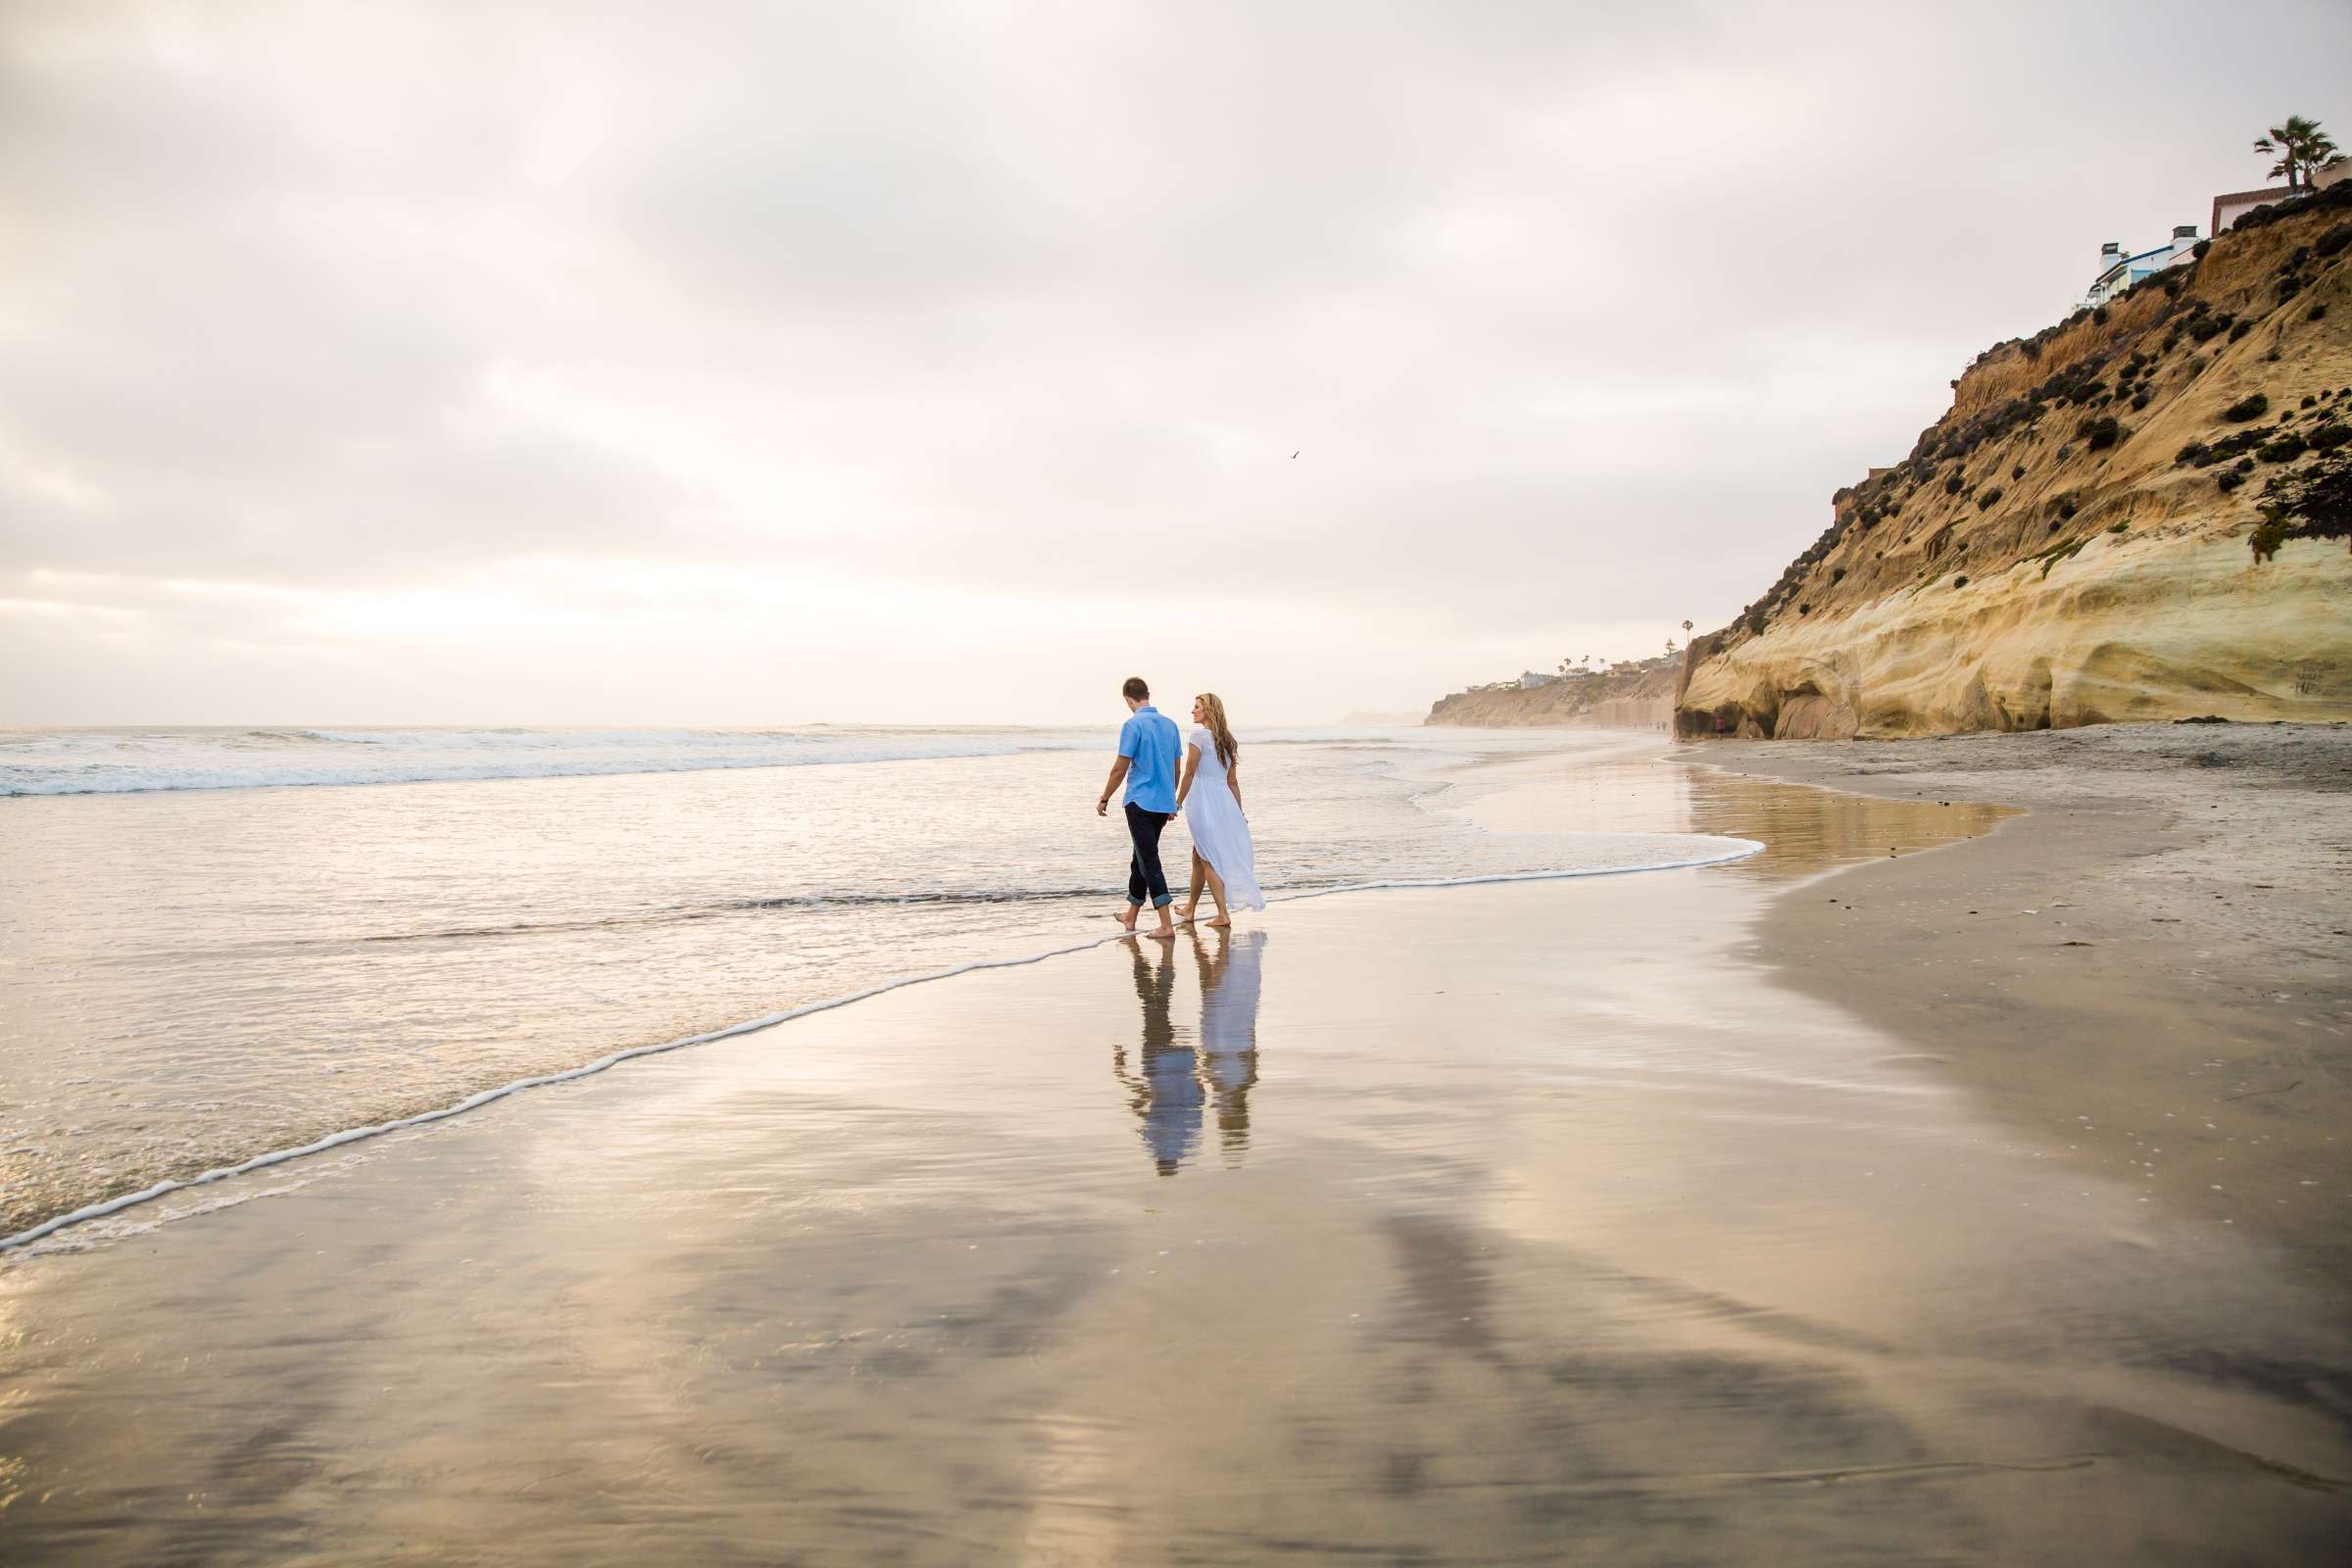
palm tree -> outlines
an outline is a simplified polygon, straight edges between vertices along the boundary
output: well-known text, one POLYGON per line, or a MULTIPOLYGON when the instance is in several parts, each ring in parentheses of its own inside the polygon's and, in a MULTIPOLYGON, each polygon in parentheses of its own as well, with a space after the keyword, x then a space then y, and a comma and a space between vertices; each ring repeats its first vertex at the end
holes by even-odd
POLYGON ((1694 624, 1690 619, 1687 619, 1682 623, 1682 627, 1688 636, 1693 629, 1694 624))
POLYGON ((2254 152, 2266 155, 2278 154, 2278 160, 2269 172, 2270 177, 2283 177, 2291 188, 2309 188, 2313 172, 2341 161, 2342 154, 2318 122, 2291 114, 2281 125, 2275 126, 2252 144, 2254 152))

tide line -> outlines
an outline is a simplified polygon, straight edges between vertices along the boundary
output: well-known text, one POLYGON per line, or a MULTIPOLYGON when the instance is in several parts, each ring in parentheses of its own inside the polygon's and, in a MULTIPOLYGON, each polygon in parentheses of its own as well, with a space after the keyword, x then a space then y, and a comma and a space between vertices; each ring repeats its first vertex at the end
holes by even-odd
MULTIPOLYGON (((572 1068, 518 1079, 413 1116, 337 1131, 306 1144, 271 1152, 185 1178, 173 1178, 59 1215, 0 1240, 0 1253, 14 1250, 68 1228, 100 1219, 178 1192, 198 1188, 387 1134, 448 1120, 519 1093, 600 1074, 625 1061, 739 1037, 913 986, 937 982, 979 971, 1033 965, 1129 938, 1121 932, 1022 956, 975 960, 929 972, 900 977, 852 993, 686 1037, 624 1049, 572 1068)), ((1458 878, 1379 880, 1296 892, 1267 899, 1270 904, 1371 891, 1426 889, 1583 878, 1689 868, 1741 859, 1766 848, 1760 841, 1719 837, 1714 841, 1731 847, 1722 853, 1685 860, 1633 866, 1506 873, 1458 878)))

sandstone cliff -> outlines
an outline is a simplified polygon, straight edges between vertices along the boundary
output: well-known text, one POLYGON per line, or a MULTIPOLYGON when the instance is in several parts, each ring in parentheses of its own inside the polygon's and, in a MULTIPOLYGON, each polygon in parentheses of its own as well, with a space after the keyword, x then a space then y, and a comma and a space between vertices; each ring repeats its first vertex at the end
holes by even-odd
POLYGON ((2352 182, 2299 203, 2259 212, 2214 241, 2196 265, 2157 275, 2103 309, 1986 352, 1956 384, 1953 406, 1900 464, 1836 495, 1834 523, 1735 624, 1693 641, 1674 717, 1682 733, 1818 738, 2022 729, 2215 714, 2235 718, 2352 719, 2352 182))
POLYGON ((1423 722, 1434 725, 1660 728, 1671 722, 1678 680, 1678 666, 1670 661, 1654 660, 1620 671, 1563 679, 1533 688, 1506 686, 1468 690, 1441 698, 1423 722))

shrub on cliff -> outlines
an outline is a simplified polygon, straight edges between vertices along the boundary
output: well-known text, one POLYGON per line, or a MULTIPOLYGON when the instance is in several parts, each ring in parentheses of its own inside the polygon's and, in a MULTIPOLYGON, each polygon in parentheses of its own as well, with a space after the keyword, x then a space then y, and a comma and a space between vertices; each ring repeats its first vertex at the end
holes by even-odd
POLYGON ((2233 468, 2225 470, 2216 477, 2220 490, 2226 494, 2239 487, 2244 482, 2244 474, 2233 468))
POLYGON ((2300 433, 2290 431, 2282 434, 2259 447, 2255 454, 2262 462, 2275 464, 2291 462, 2308 451, 2308 444, 2300 433))
POLYGON ((2092 417, 2087 416, 2077 426, 2076 435, 2084 440, 2088 449, 2095 452, 2111 448, 2118 444, 2128 433, 2112 416, 2092 417))
POLYGON ((2315 241, 2311 247, 2312 253, 2322 259, 2330 258, 2352 245, 2352 223, 2342 223, 2329 228, 2315 241))
POLYGON ((2278 476, 2267 483, 2260 507, 2264 519, 2249 536, 2250 547, 2257 561, 2270 561, 2285 541, 2302 538, 2352 539, 2352 456, 2336 453, 2306 468, 2278 476))
POLYGON ((2267 395, 2257 392, 2223 410, 2223 417, 2231 422, 2245 422, 2261 416, 2268 412, 2271 405, 2267 395))
POLYGON ((2078 514, 2079 506, 2076 497, 2070 492, 2055 498, 2054 509, 2059 519, 2071 519, 2078 514))
POLYGON ((2210 313, 2194 316, 2185 326, 2186 334, 2201 345, 2230 328, 2234 321, 2234 317, 2229 313, 2210 313))
POLYGON ((2352 426, 2333 419, 2316 426, 2306 434, 2305 439, 2312 451, 2332 452, 2352 442, 2352 426))
POLYGON ((1999 487, 1989 487, 1977 497, 1977 503, 1981 511, 1989 511, 1991 507, 1998 503, 2003 493, 1999 487))

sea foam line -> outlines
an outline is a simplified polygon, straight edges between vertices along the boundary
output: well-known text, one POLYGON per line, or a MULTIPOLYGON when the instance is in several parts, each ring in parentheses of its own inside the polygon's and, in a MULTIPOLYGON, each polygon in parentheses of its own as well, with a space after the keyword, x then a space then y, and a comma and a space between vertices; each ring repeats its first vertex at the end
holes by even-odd
MULTIPOLYGON (((270 1152, 186 1178, 174 1178, 62 1214, 0 1240, 0 1253, 22 1248, 62 1230, 169 1196, 398 1131, 440 1122, 523 1092, 600 1074, 625 1061, 734 1038, 871 999, 904 988, 946 980, 976 971, 1033 965, 1129 938, 1121 932, 1017 957, 975 960, 929 972, 900 977, 849 994, 678 1039, 624 1049, 572 1068, 518 1079, 413 1116, 338 1131, 304 1145, 270 1152)), ((1290 893, 1268 898, 1270 904, 1372 891, 1428 889, 1584 878, 1698 867, 1746 858, 1766 848, 1760 841, 1704 835, 1730 847, 1723 853, 1684 860, 1629 866, 1504 873, 1457 878, 1378 880, 1290 893)))

